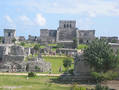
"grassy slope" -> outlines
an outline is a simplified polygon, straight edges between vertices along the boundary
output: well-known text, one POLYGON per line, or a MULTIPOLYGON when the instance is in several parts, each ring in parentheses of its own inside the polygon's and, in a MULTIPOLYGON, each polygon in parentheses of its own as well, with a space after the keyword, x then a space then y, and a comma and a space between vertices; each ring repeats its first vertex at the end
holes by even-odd
MULTIPOLYGON (((61 65, 63 71, 65 71, 65 69, 63 65, 63 60, 69 58, 67 59, 72 59, 72 63, 73 62, 73 58, 69 57, 65 57, 67 56, 63 57, 57 56, 59 57, 51 56, 43 56, 44 60, 51 63, 52 67, 52 73, 59 73, 59 69, 61 65)), ((73 64, 72 67, 70 68, 73 68, 73 64)), ((61 73, 61 72, 60 71, 60 73, 61 73)), ((62 71, 62 73, 63 73, 63 72, 62 71)))
POLYGON ((52 84, 50 79, 53 78, 51 79, 56 78, 58 77, 39 77, 29 78, 27 81, 26 76, 0 76, 0 90, 70 90, 70 86, 63 85, 54 83, 53 82, 52 84), (17 88, 14 89, 6 89, 1 87, 12 87, 10 88, 15 87, 17 88))

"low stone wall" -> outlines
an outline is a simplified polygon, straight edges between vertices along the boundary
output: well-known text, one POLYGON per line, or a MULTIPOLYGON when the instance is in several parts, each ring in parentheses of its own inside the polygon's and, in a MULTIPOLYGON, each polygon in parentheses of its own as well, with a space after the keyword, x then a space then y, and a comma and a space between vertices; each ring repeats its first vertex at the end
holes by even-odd
POLYGON ((1 61, 6 62, 12 62, 17 61, 22 62, 24 60, 24 56, 22 55, 3 55, 3 60, 1 61))

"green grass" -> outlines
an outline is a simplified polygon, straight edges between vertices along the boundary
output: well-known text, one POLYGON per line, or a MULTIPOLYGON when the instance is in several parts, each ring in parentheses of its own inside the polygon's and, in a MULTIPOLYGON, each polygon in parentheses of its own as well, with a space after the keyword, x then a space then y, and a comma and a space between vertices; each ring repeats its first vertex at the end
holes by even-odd
POLYGON ((48 44, 48 46, 57 46, 57 44, 48 44))
POLYGON ((79 44, 77 49, 80 49, 78 50, 83 49, 84 49, 88 47, 86 44, 79 44))
POLYGON ((46 48, 46 46, 40 46, 41 49, 46 48))
MULTIPOLYGON (((66 59, 71 59, 73 63, 73 59, 74 58, 63 56, 64 57, 59 56, 55 57, 57 56, 43 56, 44 60, 51 63, 52 67, 52 73, 56 73, 54 74, 59 73, 63 73, 65 70, 64 66, 63 65, 63 60, 66 59), (62 67, 62 70, 63 72, 59 72, 59 68, 62 67)), ((73 68, 73 64, 72 64, 71 68, 73 68)))
POLYGON ((34 77, 27 79, 27 77, 25 76, 6 76, 2 75, 4 76, 0 76, 0 90, 70 90, 70 87, 72 86, 61 84, 52 83, 51 80, 52 79, 58 78, 56 77, 45 77, 41 76, 43 77, 37 77, 39 76, 35 77, 34 77))

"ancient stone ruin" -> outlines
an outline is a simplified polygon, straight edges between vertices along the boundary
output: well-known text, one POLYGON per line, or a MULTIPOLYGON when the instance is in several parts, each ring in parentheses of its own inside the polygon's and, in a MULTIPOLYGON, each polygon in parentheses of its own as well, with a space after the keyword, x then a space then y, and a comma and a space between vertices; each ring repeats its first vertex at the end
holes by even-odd
POLYGON ((76 26, 76 21, 71 20, 67 21, 69 20, 62 20, 60 21, 59 22, 59 28, 58 26, 57 30, 53 30, 43 29, 40 30, 40 43, 42 44, 55 43, 59 43, 63 44, 65 48, 72 48, 73 40, 74 39, 76 39, 78 44, 81 43, 81 44, 84 43, 85 43, 85 44, 90 42, 95 39, 95 30, 79 30, 76 26))
POLYGON ((32 58, 25 61, 25 58, 29 55, 31 54, 29 49, 25 49, 24 47, 18 45, 14 45, 10 44, 11 45, 4 45, 6 44, 0 46, 0 71, 3 72, 27 72, 31 71, 38 72, 46 72, 50 70, 51 68, 51 64, 47 62, 44 61, 40 55, 37 57, 32 58))

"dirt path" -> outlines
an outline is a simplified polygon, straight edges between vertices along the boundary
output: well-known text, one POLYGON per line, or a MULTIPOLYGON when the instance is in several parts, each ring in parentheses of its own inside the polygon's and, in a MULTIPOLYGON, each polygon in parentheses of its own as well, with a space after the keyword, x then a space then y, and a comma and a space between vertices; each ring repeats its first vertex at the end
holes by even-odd
POLYGON ((111 80, 113 81, 108 81, 102 85, 105 85, 110 87, 108 88, 112 88, 118 90, 119 90, 119 80, 111 80))
MULTIPOLYGON (((25 75, 25 76, 29 74, 27 73, 0 73, 0 75, 25 75)), ((38 73, 35 75, 40 76, 59 76, 63 74, 40 74, 38 73)))

